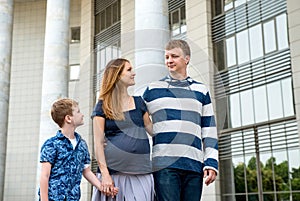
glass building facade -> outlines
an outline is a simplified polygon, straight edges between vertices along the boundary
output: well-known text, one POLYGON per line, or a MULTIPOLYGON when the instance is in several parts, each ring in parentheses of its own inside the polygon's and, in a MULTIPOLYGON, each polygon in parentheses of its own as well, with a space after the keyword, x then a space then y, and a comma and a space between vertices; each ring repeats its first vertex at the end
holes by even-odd
POLYGON ((215 76, 216 105, 219 133, 221 201, 254 201, 300 200, 300 162, 299 139, 295 114, 292 75, 287 19, 287 6, 285 0, 270 1, 264 0, 226 0, 213 2, 213 9, 212 30, 214 50, 214 59, 217 69, 215 76))

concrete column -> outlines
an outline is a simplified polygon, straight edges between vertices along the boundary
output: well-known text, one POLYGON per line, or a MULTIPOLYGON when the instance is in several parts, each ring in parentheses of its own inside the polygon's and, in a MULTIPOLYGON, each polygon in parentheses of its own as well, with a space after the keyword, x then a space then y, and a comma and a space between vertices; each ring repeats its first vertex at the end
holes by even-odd
MULTIPOLYGON (((133 31, 132 29, 127 32, 122 32, 122 41, 132 41, 131 43, 127 43, 123 49, 124 42, 122 45, 122 55, 126 57, 133 58, 131 61, 135 67, 136 77, 135 94, 142 94, 149 82, 160 79, 167 74, 167 70, 164 64, 164 47, 169 38, 168 15, 168 0, 136 0, 134 5, 131 4, 134 10, 132 14, 134 19, 124 19, 124 14, 120 21, 124 20, 124 25, 127 20, 134 20, 133 31), (124 51, 125 49, 129 51, 124 51)), ((127 12, 129 10, 122 12, 122 14, 127 12)), ((125 0, 122 8, 124 8, 125 0)), ((123 31, 127 28, 123 29, 123 31)))
MULTIPOLYGON (((41 105, 40 130, 39 149, 46 139, 54 135, 58 127, 53 121, 50 114, 50 109, 53 102, 57 99, 63 97, 67 97, 68 93, 68 74, 69 52, 69 27, 70 5, 70 0, 48 0, 47 3, 46 28, 45 35, 44 58, 41 105)), ((37 181, 39 178, 40 170, 38 169, 37 181)))
MULTIPOLYGON (((296 117, 298 124, 298 130, 299 132, 300 126, 300 23, 299 19, 300 15, 300 5, 298 0, 287 0, 287 11, 289 39, 290 44, 291 60, 292 73, 294 98, 295 102, 295 111, 296 117)), ((299 133, 299 141, 300 139, 300 132, 297 133, 299 133)))
POLYGON ((6 150, 8 119, 9 94, 10 78, 11 62, 12 40, 13 15, 13 0, 2 0, 0 6, 0 66, 0 200, 3 200, 4 178, 5 172, 4 173, 5 167, 6 150))
POLYGON ((68 77, 69 43, 69 30, 70 0, 48 0, 47 3, 46 29, 45 34, 44 61, 43 74, 42 91, 41 114, 40 138, 42 143, 45 139, 53 135, 57 128, 53 121, 49 115, 50 108, 53 102, 57 99, 61 97, 67 97, 68 91, 68 77))

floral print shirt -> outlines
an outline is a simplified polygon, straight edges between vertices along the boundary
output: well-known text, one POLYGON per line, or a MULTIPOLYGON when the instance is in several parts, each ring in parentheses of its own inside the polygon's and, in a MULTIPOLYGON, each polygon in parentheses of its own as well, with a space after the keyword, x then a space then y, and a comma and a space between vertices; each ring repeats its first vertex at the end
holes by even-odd
POLYGON ((75 132, 75 135, 77 142, 75 149, 73 149, 73 146, 69 139, 64 136, 59 129, 55 136, 47 140, 43 145, 41 149, 40 160, 41 163, 48 162, 52 165, 50 174, 48 192, 49 200, 58 201, 66 200, 71 201, 78 201, 81 195, 80 192, 80 185, 82 177, 82 173, 86 165, 90 165, 90 157, 87 145, 85 141, 81 137, 78 133, 75 132))

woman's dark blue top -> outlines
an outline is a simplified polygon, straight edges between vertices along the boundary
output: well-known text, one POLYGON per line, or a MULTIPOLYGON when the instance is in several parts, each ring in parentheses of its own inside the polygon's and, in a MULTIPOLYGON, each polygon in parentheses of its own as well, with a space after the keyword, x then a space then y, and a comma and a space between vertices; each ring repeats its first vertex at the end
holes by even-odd
POLYGON ((120 121, 118 120, 113 120, 106 118, 102 108, 102 100, 99 100, 95 107, 91 117, 99 116, 105 118, 105 136, 107 143, 105 147, 105 154, 107 165, 111 173, 119 172, 131 174, 143 174, 151 172, 150 147, 149 140, 145 128, 143 120, 143 116, 147 110, 146 106, 143 100, 140 96, 134 96, 135 109, 124 112, 125 120, 120 121))

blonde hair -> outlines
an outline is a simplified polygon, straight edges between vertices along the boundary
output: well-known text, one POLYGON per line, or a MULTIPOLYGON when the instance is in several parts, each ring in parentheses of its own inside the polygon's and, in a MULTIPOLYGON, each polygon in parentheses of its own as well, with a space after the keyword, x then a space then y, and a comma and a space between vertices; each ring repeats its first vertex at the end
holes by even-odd
POLYGON ((126 62, 131 63, 127 60, 122 58, 117 58, 119 59, 114 59, 109 62, 106 66, 102 79, 101 84, 99 100, 102 100, 103 102, 102 108, 106 117, 110 119, 117 120, 124 120, 124 114, 122 110, 121 94, 120 87, 120 82, 119 82, 121 74, 125 66, 126 62))
POLYGON ((184 56, 191 56, 191 51, 189 46, 187 42, 183 40, 179 39, 173 39, 175 40, 171 40, 166 44, 165 49, 166 50, 170 50, 175 48, 179 48, 183 50, 184 56))

